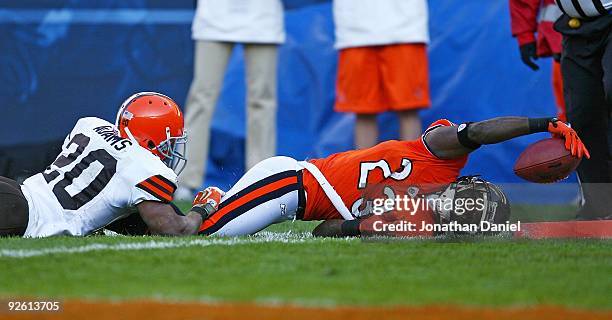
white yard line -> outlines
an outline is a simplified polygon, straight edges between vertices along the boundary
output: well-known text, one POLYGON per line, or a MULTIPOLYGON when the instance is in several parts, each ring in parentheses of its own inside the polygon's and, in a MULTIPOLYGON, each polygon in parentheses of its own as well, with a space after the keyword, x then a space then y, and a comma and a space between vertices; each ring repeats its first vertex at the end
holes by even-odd
POLYGON ((257 235, 246 238, 208 238, 184 240, 179 239, 165 240, 153 240, 145 242, 127 242, 111 244, 95 243, 79 246, 70 247, 66 246, 61 246, 37 249, 0 249, 0 258, 24 258, 49 255, 54 254, 77 254, 98 251, 131 251, 157 249, 167 249, 191 247, 203 247, 217 245, 235 245, 255 243, 277 242, 284 243, 301 243, 313 238, 302 234, 262 232, 257 235))

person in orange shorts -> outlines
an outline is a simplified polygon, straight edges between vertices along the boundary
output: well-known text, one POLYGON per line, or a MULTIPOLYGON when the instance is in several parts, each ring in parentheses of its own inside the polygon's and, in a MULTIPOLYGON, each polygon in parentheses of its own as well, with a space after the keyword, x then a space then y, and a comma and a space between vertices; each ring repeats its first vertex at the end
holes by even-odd
MULTIPOLYGON (((478 177, 458 177, 470 154, 484 144, 493 144, 528 134, 547 131, 565 140, 565 146, 575 157, 590 156, 574 131, 564 123, 555 118, 502 117, 478 122, 456 125, 445 119, 434 122, 418 139, 407 141, 386 141, 367 149, 355 150, 334 154, 326 158, 301 161, 288 157, 273 157, 260 162, 251 169, 225 194, 210 186, 198 200, 198 204, 210 202, 213 207, 198 231, 202 235, 236 236, 253 234, 275 223, 294 220, 326 220, 312 231, 315 236, 348 236, 371 235, 376 220, 398 220, 402 223, 470 223, 486 221, 497 225, 507 221, 510 214, 508 201, 500 188, 478 177), (380 202, 397 200, 398 196, 411 204, 388 208, 380 202), (458 208, 458 204, 480 204, 480 207, 458 208)), ((435 235, 433 231, 406 230, 393 234, 403 236, 435 235)))
POLYGON ((335 110, 339 112, 347 112, 356 114, 355 132, 355 145, 358 150, 374 146, 378 141, 377 115, 392 110, 398 114, 400 126, 400 137, 403 141, 416 139, 421 134, 421 125, 418 110, 430 107, 428 71, 427 44, 429 40, 427 4, 425 0, 392 0, 375 2, 348 0, 334 0, 334 20, 336 27, 336 47, 339 51, 336 92, 335 110))

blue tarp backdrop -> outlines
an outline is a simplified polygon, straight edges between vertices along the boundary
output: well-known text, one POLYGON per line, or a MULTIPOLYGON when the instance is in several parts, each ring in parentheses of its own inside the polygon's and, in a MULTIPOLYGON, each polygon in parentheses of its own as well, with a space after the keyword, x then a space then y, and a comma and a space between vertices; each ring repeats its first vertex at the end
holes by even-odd
MULTIPOLYGON (((192 76, 193 50, 190 29, 195 1, 130 0, 80 1, 0 0, 0 95, 3 124, 0 128, 0 148, 60 139, 70 130, 79 117, 96 116, 112 120, 121 101, 135 91, 161 91, 171 96, 183 105, 192 76)), ((542 60, 540 72, 533 72, 520 62, 516 42, 510 37, 508 1, 472 0, 456 1, 430 0, 430 78, 433 106, 421 114, 425 125, 439 118, 447 118, 456 122, 477 120, 504 115, 541 116, 554 115, 555 110, 550 81, 550 61, 542 60)), ((280 48, 279 73, 278 153, 300 159, 320 157, 352 148, 353 115, 333 113, 333 106, 337 55, 333 47, 333 22, 330 2, 287 0, 286 22, 287 42, 280 48)), ((242 52, 238 47, 231 60, 213 123, 208 182, 227 187, 234 183, 244 170, 245 92, 242 52)), ((526 145, 543 136, 529 136, 494 146, 484 147, 472 156, 464 174, 482 173, 490 180, 506 183, 521 182, 512 172, 513 161, 526 145)), ((379 118, 384 125, 381 139, 396 138, 397 123, 392 113, 379 118)), ((570 200, 576 188, 564 188, 568 191, 557 196, 561 200, 570 200)))

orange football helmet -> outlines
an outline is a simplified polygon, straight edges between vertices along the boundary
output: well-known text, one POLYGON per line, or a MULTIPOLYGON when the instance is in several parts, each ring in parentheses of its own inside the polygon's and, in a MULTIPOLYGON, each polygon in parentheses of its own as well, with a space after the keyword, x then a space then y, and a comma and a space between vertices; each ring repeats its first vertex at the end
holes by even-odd
POLYGON ((184 127, 184 119, 183 114, 177 104, 169 96, 154 92, 139 92, 126 99, 122 104, 118 112, 115 124, 120 136, 134 141, 160 158, 164 163, 178 174, 184 169, 186 162, 186 141, 187 137, 184 127))

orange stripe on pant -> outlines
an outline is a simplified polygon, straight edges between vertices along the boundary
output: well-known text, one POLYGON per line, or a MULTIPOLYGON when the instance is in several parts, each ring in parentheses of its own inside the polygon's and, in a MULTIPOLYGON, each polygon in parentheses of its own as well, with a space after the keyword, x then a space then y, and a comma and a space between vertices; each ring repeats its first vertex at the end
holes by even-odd
POLYGON ((213 214, 213 215, 202 224, 199 231, 203 231, 212 226, 216 223, 224 216, 230 212, 243 205, 261 196, 266 194, 277 190, 292 184, 297 184, 297 176, 292 176, 271 183, 267 185, 261 187, 245 195, 229 204, 213 214))

